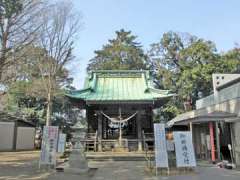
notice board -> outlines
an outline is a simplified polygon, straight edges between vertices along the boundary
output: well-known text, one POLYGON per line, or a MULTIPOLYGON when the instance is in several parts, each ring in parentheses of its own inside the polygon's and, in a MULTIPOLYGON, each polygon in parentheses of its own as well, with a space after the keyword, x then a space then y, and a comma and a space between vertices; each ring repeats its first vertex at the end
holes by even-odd
POLYGON ((192 140, 192 133, 188 131, 176 131, 178 132, 173 132, 173 134, 175 145, 176 157, 176 161, 177 167, 194 167, 196 166, 196 162, 194 150, 192 140))
POLYGON ((169 166, 168 163, 168 157, 166 143, 165 125, 165 124, 160 123, 156 123, 154 124, 154 128, 155 146, 155 155, 156 167, 163 167, 165 168, 169 166))

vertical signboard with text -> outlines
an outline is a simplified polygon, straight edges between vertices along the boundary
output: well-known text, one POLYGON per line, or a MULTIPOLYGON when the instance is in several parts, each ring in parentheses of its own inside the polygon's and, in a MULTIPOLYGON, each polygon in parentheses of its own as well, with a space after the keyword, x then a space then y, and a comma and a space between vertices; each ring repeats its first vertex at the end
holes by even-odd
POLYGON ((196 166, 196 162, 194 150, 192 140, 192 133, 190 132, 179 131, 177 132, 173 132, 174 141, 175 143, 176 157, 176 161, 177 167, 194 167, 196 166))
POLYGON ((168 164, 168 157, 166 143, 165 125, 166 124, 158 123, 156 124, 154 124, 154 128, 155 146, 155 155, 156 167, 168 168, 166 167, 170 166, 168 164))
POLYGON ((59 136, 58 141, 58 145, 57 152, 62 153, 64 153, 65 149, 66 139, 66 134, 60 133, 59 136))
POLYGON ((56 152, 57 148, 58 132, 58 127, 56 126, 44 126, 43 133, 42 143, 41 150, 40 161, 40 165, 43 164, 51 165, 55 165, 56 163, 56 152))

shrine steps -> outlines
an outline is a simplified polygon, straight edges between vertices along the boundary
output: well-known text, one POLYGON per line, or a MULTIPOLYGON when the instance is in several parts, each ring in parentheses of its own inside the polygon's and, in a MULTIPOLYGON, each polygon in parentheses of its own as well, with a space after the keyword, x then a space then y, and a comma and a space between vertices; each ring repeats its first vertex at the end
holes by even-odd
POLYGON ((87 152, 86 155, 87 160, 90 161, 146 161, 146 156, 145 152, 87 152))

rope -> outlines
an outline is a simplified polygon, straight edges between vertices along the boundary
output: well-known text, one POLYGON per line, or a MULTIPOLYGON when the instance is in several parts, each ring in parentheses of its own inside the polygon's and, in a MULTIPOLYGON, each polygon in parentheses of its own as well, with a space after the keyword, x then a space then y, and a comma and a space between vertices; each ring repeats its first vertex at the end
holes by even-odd
POLYGON ((102 114, 112 122, 117 123, 121 123, 119 122, 123 123, 126 122, 135 116, 138 112, 137 111, 133 114, 127 118, 120 121, 120 120, 116 118, 112 118, 107 115, 101 111, 102 114))

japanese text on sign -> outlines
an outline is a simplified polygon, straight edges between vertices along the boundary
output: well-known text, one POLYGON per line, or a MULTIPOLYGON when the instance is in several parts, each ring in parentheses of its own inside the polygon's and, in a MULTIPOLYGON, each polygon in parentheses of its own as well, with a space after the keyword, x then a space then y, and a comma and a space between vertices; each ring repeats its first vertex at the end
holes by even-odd
POLYGON ((66 138, 66 134, 61 133, 59 134, 58 143, 58 147, 57 152, 62 153, 64 153, 65 149, 66 138))
POLYGON ((196 166, 196 162, 193 145, 192 140, 192 136, 191 132, 182 132, 178 131, 180 132, 173 132, 173 134, 175 145, 176 153, 177 167, 194 167, 196 166))
POLYGON ((41 150, 40 163, 41 164, 46 164, 55 165, 56 161, 56 150, 57 146, 58 132, 58 127, 54 126, 44 126, 43 135, 41 150))
POLYGON ((154 124, 154 128, 155 146, 155 151, 156 167, 168 167, 168 157, 166 143, 165 126, 164 124, 154 124))

